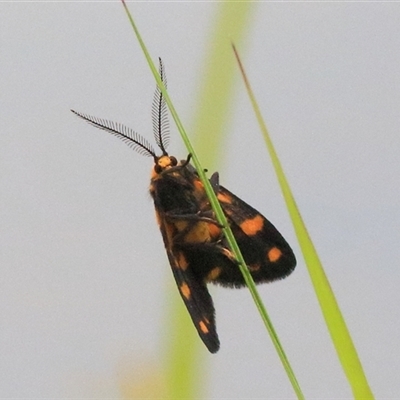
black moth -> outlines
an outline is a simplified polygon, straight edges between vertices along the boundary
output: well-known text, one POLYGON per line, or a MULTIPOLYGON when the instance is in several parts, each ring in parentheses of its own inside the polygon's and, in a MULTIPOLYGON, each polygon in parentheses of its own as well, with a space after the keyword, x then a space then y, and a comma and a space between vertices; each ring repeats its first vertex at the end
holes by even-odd
MULTIPOLYGON (((169 140, 169 128, 166 105, 160 89, 156 87, 152 110, 153 133, 157 144, 162 153, 159 157, 149 142, 134 131, 122 124, 71 111, 96 127, 115 135, 141 154, 153 157, 154 163, 151 174, 150 193, 154 201, 157 221, 161 231, 170 264, 180 293, 199 335, 211 353, 217 352, 220 345, 215 322, 215 312, 212 299, 207 288, 207 283, 211 282, 233 288, 243 287, 245 283, 236 261, 228 246, 211 207, 203 186, 194 167, 190 163, 190 155, 179 163, 176 158, 168 155, 166 150, 169 140)), ((287 276, 295 269, 296 259, 289 245, 273 225, 256 210, 219 184, 218 174, 214 173, 210 180, 252 276, 256 283, 270 282, 287 276)), ((165 86, 166 79, 163 65, 160 58, 159 74, 165 86)))

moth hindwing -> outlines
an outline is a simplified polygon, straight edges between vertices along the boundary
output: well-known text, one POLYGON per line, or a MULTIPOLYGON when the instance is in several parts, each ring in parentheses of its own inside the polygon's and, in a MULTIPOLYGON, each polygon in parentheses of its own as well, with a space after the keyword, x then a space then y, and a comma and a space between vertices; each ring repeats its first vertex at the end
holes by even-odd
MULTIPOLYGON (((168 258, 180 293, 199 335, 211 353, 217 352, 220 345, 216 329, 214 305, 207 288, 209 282, 228 287, 243 287, 245 283, 236 261, 228 246, 227 242, 217 221, 198 174, 190 163, 190 155, 184 160, 178 162, 175 157, 168 155, 166 150, 169 138, 169 130, 166 105, 161 91, 157 87, 154 97, 152 112, 153 131, 156 143, 161 151, 161 155, 157 155, 150 143, 143 137, 124 125, 73 111, 77 115, 98 128, 109 132, 118 137, 141 154, 153 157, 154 163, 151 173, 150 192, 154 202, 157 221, 161 231, 168 258)), ((269 282, 287 277, 295 268, 296 260, 292 250, 286 241, 273 225, 256 210, 219 184, 219 175, 215 173, 209 178, 255 283, 269 282)), ((164 68, 160 58, 159 73, 165 86, 166 80, 164 68)))

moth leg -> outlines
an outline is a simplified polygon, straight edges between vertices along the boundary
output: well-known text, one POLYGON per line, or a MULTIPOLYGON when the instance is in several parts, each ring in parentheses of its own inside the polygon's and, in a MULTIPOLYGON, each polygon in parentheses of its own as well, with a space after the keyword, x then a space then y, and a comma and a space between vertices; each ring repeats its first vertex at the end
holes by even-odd
POLYGON ((209 223, 211 223, 216 226, 220 228, 224 227, 223 226, 217 222, 213 217, 212 219, 213 211, 209 211, 203 212, 204 211, 200 211, 195 214, 181 214, 169 213, 165 213, 166 218, 171 221, 173 222, 174 220, 179 221, 193 221, 197 222, 201 221, 209 223))

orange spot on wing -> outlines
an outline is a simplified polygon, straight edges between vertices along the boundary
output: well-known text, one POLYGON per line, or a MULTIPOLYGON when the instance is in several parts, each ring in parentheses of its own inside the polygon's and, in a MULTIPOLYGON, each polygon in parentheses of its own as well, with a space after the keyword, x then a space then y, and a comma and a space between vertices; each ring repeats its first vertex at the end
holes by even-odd
POLYGON ((240 225, 240 227, 245 234, 249 236, 253 236, 257 234, 258 232, 262 230, 264 224, 264 220, 262 216, 261 215, 257 215, 253 218, 249 218, 243 221, 240 225))
POLYGON ((206 334, 209 333, 209 329, 208 328, 204 322, 205 321, 200 321, 199 324, 200 330, 204 333, 206 334))
POLYGON ((180 291, 184 297, 185 297, 188 301, 191 295, 191 292, 189 287, 186 283, 182 283, 180 287, 179 286, 180 291))
POLYGON ((179 252, 178 256, 176 258, 178 268, 183 269, 181 270, 186 270, 188 266, 188 263, 186 258, 182 252, 179 252))
POLYGON ((219 267, 215 267, 208 273, 207 278, 208 281, 213 281, 219 276, 221 272, 221 268, 219 267))
POLYGON ((272 262, 277 262, 275 261, 279 260, 282 255, 282 254, 281 250, 276 247, 274 247, 270 249, 267 254, 268 260, 272 262))
POLYGON ((218 193, 217 196, 218 200, 226 203, 231 203, 232 201, 231 197, 227 195, 222 193, 218 193))

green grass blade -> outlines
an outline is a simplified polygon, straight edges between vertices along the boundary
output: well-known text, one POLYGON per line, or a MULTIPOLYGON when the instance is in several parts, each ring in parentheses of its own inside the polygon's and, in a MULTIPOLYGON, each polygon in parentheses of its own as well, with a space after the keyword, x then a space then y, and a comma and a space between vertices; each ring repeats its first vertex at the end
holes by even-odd
POLYGON ((217 167, 217 159, 219 166, 223 157, 224 141, 224 135, 228 130, 231 108, 234 97, 234 91, 237 81, 236 66, 230 50, 230 43, 233 39, 237 43, 244 43, 249 33, 251 18, 254 13, 256 4, 248 1, 234 3, 228 2, 223 2, 219 4, 214 30, 210 35, 207 48, 209 53, 204 61, 202 75, 202 84, 198 94, 199 104, 195 107, 196 111, 190 131, 193 135, 193 140, 197 153, 201 155, 202 163, 213 170, 217 167))
POLYGON ((281 345, 262 302, 250 273, 247 268, 238 246, 224 214, 201 164, 187 135, 181 122, 179 117, 161 80, 157 70, 151 58, 136 26, 132 17, 123 0, 122 0, 134 31, 151 70, 169 108, 172 116, 188 151, 192 156, 193 163, 203 183, 218 222, 223 226, 224 233, 230 247, 238 261, 240 269, 244 277, 246 283, 259 311, 265 325, 269 333, 294 389, 299 399, 304 398, 287 358, 281 345))
POLYGON ((254 95, 235 47, 233 46, 234 51, 242 74, 245 85, 268 149, 294 227, 322 312, 343 369, 351 386, 353 393, 355 399, 374 399, 373 395, 369 386, 356 350, 337 302, 314 246, 310 238, 299 211, 277 155, 267 129, 254 95))

